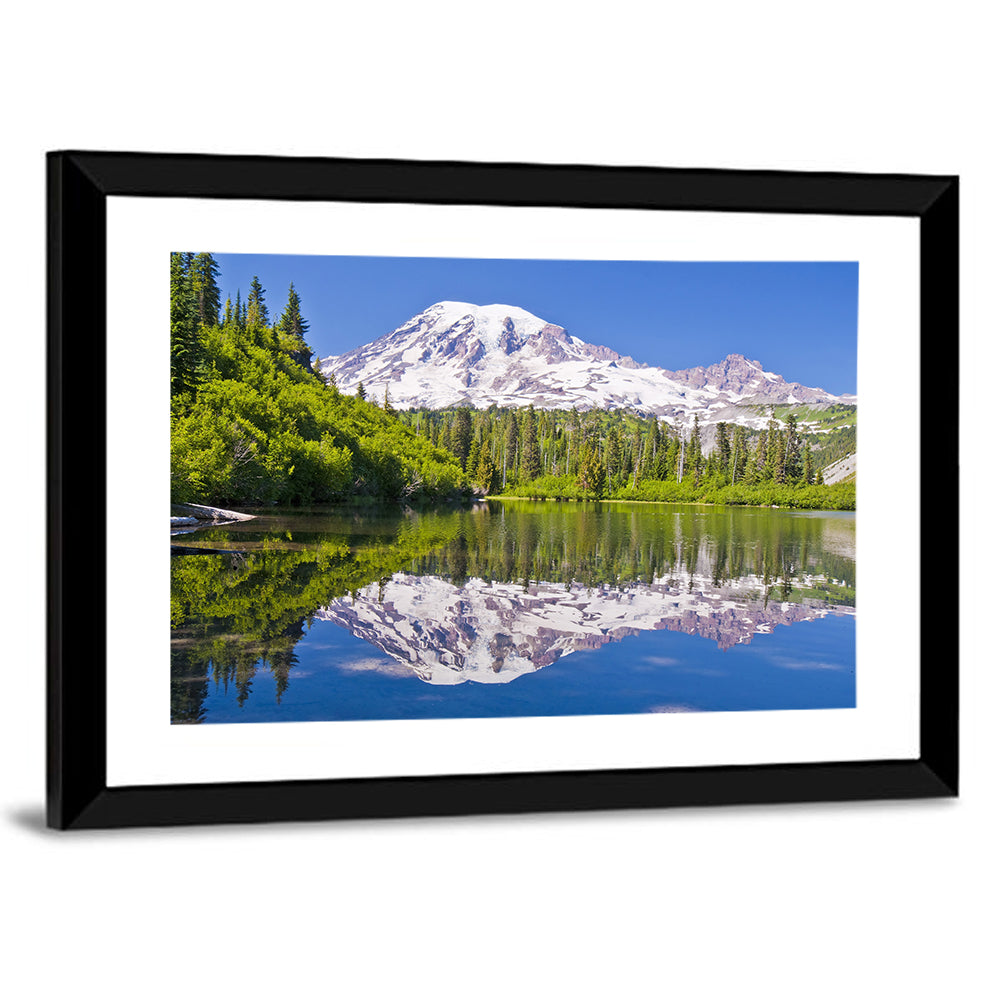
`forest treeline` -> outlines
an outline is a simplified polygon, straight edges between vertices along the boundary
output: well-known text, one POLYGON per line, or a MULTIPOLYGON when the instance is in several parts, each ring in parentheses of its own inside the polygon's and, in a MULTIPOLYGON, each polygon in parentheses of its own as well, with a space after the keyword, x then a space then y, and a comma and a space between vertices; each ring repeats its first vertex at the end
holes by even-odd
POLYGON ((217 263, 209 253, 171 253, 170 278, 171 364, 171 501, 224 504, 325 503, 364 498, 438 501, 469 496, 468 480, 454 454, 421 437, 385 409, 327 385, 310 367, 312 352, 304 339, 308 328, 294 284, 290 285, 284 311, 272 321, 261 284, 255 276, 246 295, 221 302, 217 263))
POLYGON ((625 412, 499 408, 395 411, 388 388, 381 399, 371 399, 361 382, 350 395, 326 383, 310 365, 313 352, 304 339, 309 327, 292 283, 282 312, 272 320, 259 279, 254 276, 246 296, 221 301, 218 264, 210 253, 172 253, 170 264, 171 373, 171 490, 173 502, 322 504, 367 498, 435 502, 480 494, 575 500, 609 499, 784 506, 818 509, 854 509, 854 484, 823 485, 820 466, 831 446, 853 450, 854 427, 842 427, 814 453, 815 442, 803 435, 794 412, 771 417, 764 431, 721 422, 705 430, 696 416, 692 429, 625 412))
MULTIPOLYGON (((618 411, 535 410, 531 406, 521 409, 411 411, 400 415, 420 437, 454 454, 473 483, 488 494, 539 498, 632 500, 790 506, 817 509, 854 509, 854 484, 825 485, 811 443, 800 428, 794 411, 780 421, 772 414, 765 429, 756 431, 739 424, 720 422, 705 430, 696 415, 693 427, 672 426, 657 419, 618 411)), ((853 428, 845 428, 837 443, 843 448, 847 434, 853 443, 853 428)))

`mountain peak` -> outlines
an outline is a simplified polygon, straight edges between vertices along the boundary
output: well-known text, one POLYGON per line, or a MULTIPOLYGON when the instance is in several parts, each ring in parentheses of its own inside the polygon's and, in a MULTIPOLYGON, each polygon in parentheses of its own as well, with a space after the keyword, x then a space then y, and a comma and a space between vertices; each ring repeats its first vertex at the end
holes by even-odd
POLYGON ((545 321, 520 307, 498 303, 483 305, 459 301, 443 300, 428 307, 420 315, 434 314, 443 319, 457 320, 469 317, 488 322, 503 322, 506 318, 517 322, 532 321, 544 327, 545 321))
MULTIPOLYGON (((440 300, 373 342, 319 362, 323 375, 348 392, 362 380, 370 393, 380 396, 384 389, 397 407, 522 407, 530 404, 540 409, 624 409, 690 423, 697 411, 710 420, 751 419, 729 411, 743 402, 834 402, 840 397, 785 381, 781 376, 764 370, 761 363, 734 352, 715 364, 675 371, 643 365, 605 346, 586 343, 561 327, 514 305, 498 303, 482 305, 454 300, 440 300)), ((609 328, 609 339, 620 331, 609 328)))
POLYGON ((759 360, 751 359, 740 353, 729 353, 722 361, 717 363, 718 365, 735 364, 740 364, 763 370, 762 364, 759 360))

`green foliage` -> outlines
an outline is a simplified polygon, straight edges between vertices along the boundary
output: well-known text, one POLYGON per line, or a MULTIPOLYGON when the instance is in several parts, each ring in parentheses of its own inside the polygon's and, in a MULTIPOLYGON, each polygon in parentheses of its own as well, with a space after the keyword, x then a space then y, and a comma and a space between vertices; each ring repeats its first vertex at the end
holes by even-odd
POLYGON ((188 545, 232 549, 228 555, 185 555, 172 558, 171 718, 176 723, 199 723, 210 683, 234 687, 240 704, 251 694, 254 678, 266 671, 274 676, 279 701, 296 667, 294 648, 317 609, 400 572, 443 577, 458 585, 472 577, 488 581, 580 584, 591 587, 660 582, 685 590, 696 574, 710 572, 713 587, 738 587, 758 601, 819 599, 849 606, 855 604, 855 561, 828 543, 828 532, 839 531, 842 547, 850 553, 854 542, 854 520, 800 517, 769 510, 734 511, 723 507, 646 507, 610 502, 576 505, 504 499, 461 510, 436 510, 420 515, 382 508, 261 517, 250 529, 210 528, 199 532, 188 545))
POLYGON ((206 361, 199 323, 198 304, 193 284, 192 269, 193 255, 174 251, 170 256, 170 347, 171 363, 170 380, 172 397, 193 397, 204 380, 206 361))
POLYGON ((466 468, 472 439, 472 427, 470 410, 466 407, 459 409, 456 415, 451 438, 451 450, 465 469, 466 468))
POLYGON ((584 498, 599 499, 606 493, 606 472, 595 450, 592 450, 589 444, 585 444, 581 456, 579 470, 576 483, 584 498))
POLYGON ((533 406, 529 406, 522 414, 521 425, 521 438, 522 442, 521 455, 521 474, 524 479, 533 480, 541 474, 541 461, 539 447, 537 418, 533 406))
MULTIPOLYGON (((255 278, 248 301, 246 324, 236 321, 238 310, 229 308, 229 323, 198 328, 199 367, 205 374, 195 381, 190 372, 190 354, 178 349, 171 421, 171 484, 173 501, 230 505, 264 503, 331 503, 354 497, 430 501, 468 495, 470 485, 457 461, 401 423, 391 411, 357 398, 330 391, 277 342, 278 331, 259 325, 266 312, 261 285, 255 278)), ((171 320, 178 344, 187 345, 193 328, 194 298, 189 284, 190 265, 183 254, 171 257, 171 320)))
POLYGON ((216 280, 219 272, 219 265, 210 253, 198 253, 193 258, 190 269, 192 291, 195 299, 199 323, 206 326, 215 325, 218 321, 221 294, 216 280))
MULTIPOLYGON (((802 433, 797 418, 786 407, 783 427, 773 418, 765 430, 756 432, 740 424, 719 424, 714 431, 712 451, 702 451, 700 419, 690 428, 672 427, 653 418, 623 412, 504 410, 493 408, 471 412, 473 448, 479 450, 467 468, 474 481, 482 486, 487 478, 480 470, 485 456, 497 472, 497 479, 488 490, 510 496, 575 500, 603 496, 611 498, 682 502, 708 502, 732 505, 775 505, 814 509, 854 509, 854 486, 821 490, 819 450, 802 433), (585 458, 590 465, 581 476, 585 458), (595 460, 603 470, 598 477, 595 460), (537 446, 537 467, 532 457, 537 446)), ((459 410, 400 412, 399 418, 428 441, 443 441, 453 449, 459 410)))
POLYGON ((496 468, 487 451, 483 450, 480 455, 475 473, 474 480, 484 491, 486 494, 490 494, 496 489, 498 473, 496 468))
POLYGON ((279 330, 288 345, 282 344, 283 349, 300 351, 307 348, 304 336, 310 326, 303 318, 301 312, 301 301, 294 287, 294 283, 290 283, 287 303, 278 324, 279 330))
POLYGON ((257 328, 266 328, 269 322, 269 316, 264 296, 265 291, 256 275, 252 278, 246 305, 246 311, 245 326, 252 329, 257 328))

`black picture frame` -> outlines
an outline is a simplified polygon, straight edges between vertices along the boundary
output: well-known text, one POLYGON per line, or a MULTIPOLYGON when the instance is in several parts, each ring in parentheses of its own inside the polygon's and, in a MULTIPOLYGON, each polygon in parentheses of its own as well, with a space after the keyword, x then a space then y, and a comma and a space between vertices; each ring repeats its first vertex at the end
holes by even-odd
MULTIPOLYGON (((958 620, 958 591, 937 590, 934 613, 920 616, 919 757, 914 759, 418 777, 107 787, 105 633, 107 571, 105 412, 97 403, 106 398, 107 200, 108 196, 461 204, 911 217, 919 220, 921 358, 921 391, 919 441, 922 456, 919 490, 926 499, 934 482, 958 483, 958 178, 949 176, 824 173, 64 151, 48 154, 48 708, 47 825, 62 829, 203 823, 276 821, 954 796, 958 794, 958 633, 938 625, 958 620), (68 369, 70 346, 84 341, 88 350, 74 352, 68 369), (80 482, 86 482, 87 504, 80 504, 80 482)), ((941 523, 923 504, 920 515, 921 577, 954 580, 958 574, 957 544, 940 546, 941 523)))

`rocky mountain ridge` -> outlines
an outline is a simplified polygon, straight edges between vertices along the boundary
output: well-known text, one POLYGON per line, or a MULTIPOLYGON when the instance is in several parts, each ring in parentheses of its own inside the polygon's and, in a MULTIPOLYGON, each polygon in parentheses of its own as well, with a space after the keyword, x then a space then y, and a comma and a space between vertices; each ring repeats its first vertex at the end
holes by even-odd
POLYGON ((321 374, 344 392, 353 392, 361 381, 372 398, 380 399, 387 390, 393 405, 401 408, 470 406, 474 408, 533 406, 544 409, 626 409, 688 424, 697 412, 705 424, 726 420, 761 427, 767 415, 753 409, 789 403, 826 407, 835 403, 856 403, 856 396, 840 395, 788 381, 741 354, 731 354, 715 364, 674 371, 646 365, 607 346, 586 343, 560 327, 513 305, 478 306, 468 303, 444 301, 432 305, 392 331, 370 343, 318 362, 321 374))

